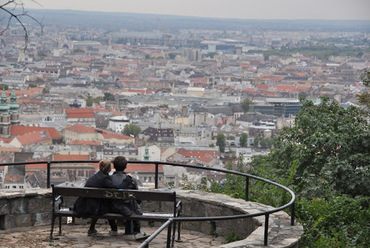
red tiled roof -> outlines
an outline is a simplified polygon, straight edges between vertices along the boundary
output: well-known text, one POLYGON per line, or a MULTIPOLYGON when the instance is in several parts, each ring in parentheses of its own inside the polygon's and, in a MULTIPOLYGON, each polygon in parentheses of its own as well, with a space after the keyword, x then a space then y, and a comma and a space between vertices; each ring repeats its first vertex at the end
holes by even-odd
POLYGON ((46 171, 47 165, 46 163, 41 163, 39 164, 26 164, 26 168, 29 169, 45 169, 46 171))
POLYGON ((104 139, 119 139, 121 140, 134 139, 134 137, 127 136, 122 134, 114 133, 103 132, 102 134, 104 139))
MULTIPOLYGON (((127 164, 127 168, 126 168, 125 172, 139 172, 137 171, 144 172, 155 172, 155 165, 149 164, 127 164)), ((163 169, 162 165, 158 165, 158 171, 163 171, 163 169)))
POLYGON ((273 86, 278 90, 276 91, 282 91, 287 92, 285 91, 295 92, 297 91, 296 86, 290 85, 277 85, 273 86))
POLYGON ((197 159, 201 162, 205 163, 209 163, 213 161, 213 158, 204 156, 200 157, 197 159))
POLYGON ((63 154, 54 154, 53 157, 54 155, 54 160, 64 161, 73 160, 90 160, 89 155, 79 155, 63 154))
POLYGON ((260 77, 256 77, 256 80, 272 80, 276 82, 282 81, 282 78, 281 77, 273 76, 262 76, 260 77))
POLYGON ((10 131, 12 136, 18 136, 38 131, 45 131, 47 130, 49 132, 52 139, 61 139, 62 137, 61 135, 55 128, 51 127, 43 127, 25 126, 11 126, 11 130, 10 131))
POLYGON ((77 108, 75 109, 66 109, 67 118, 93 118, 95 117, 93 109, 87 108, 77 108))
POLYGON ((48 130, 44 130, 46 131, 37 131, 30 133, 25 134, 17 137, 16 138, 23 146, 31 144, 42 143, 44 143, 48 141, 51 141, 52 138, 48 130))
POLYGON ((74 124, 74 125, 66 127, 66 130, 68 130, 79 133, 94 133, 96 132, 95 128, 93 128, 80 124, 74 124))
POLYGON ((1 137, 1 140, 5 143, 10 143, 13 139, 14 138, 9 138, 1 137))
POLYGON ((218 152, 216 151, 201 151, 197 150, 191 151, 193 150, 187 150, 181 149, 176 152, 180 155, 182 155, 184 157, 191 158, 191 157, 195 158, 206 157, 204 156, 212 157, 216 157, 218 156, 218 152))

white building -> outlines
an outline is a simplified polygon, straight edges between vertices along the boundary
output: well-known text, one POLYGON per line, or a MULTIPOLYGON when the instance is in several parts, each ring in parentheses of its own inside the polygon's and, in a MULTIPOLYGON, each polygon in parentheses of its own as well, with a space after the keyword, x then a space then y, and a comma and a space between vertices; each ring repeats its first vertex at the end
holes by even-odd
POLYGON ((125 116, 116 116, 109 118, 108 129, 112 130, 118 133, 121 133, 126 125, 130 123, 129 119, 125 116))

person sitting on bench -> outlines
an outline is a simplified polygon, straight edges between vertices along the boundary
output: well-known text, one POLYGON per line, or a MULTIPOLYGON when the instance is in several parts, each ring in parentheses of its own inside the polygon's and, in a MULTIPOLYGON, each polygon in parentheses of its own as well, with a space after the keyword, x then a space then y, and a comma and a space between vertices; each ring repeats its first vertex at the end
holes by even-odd
MULTIPOLYGON (((112 205, 111 201, 93 198, 79 197, 76 201, 73 208, 75 212, 77 217, 87 218, 92 217, 91 223, 88 232, 88 236, 96 235, 98 233, 95 228, 98 218, 93 217, 91 216, 102 215, 109 212, 112 205)), ((103 160, 99 162, 99 171, 90 177, 87 181, 84 187, 105 188, 117 188, 109 174, 111 170, 111 162, 108 160, 103 160)), ((114 219, 108 219, 111 229, 109 233, 113 236, 117 235, 117 225, 114 219)))
MULTIPOLYGON (((127 175, 124 171, 127 166, 127 159, 123 156, 116 156, 112 162, 116 171, 115 171, 111 177, 114 185, 118 188, 123 189, 131 189, 138 190, 138 186, 136 181, 128 172, 127 175)), ((114 212, 118 212, 124 215, 129 216, 133 214, 142 215, 142 211, 138 203, 135 199, 131 199, 126 201, 116 200, 112 201, 112 207, 114 212)), ((143 239, 149 236, 144 232, 141 231, 141 225, 140 221, 137 221, 126 221, 126 234, 134 234, 135 239, 143 239), (131 230, 131 223, 133 223, 133 230, 131 230)))

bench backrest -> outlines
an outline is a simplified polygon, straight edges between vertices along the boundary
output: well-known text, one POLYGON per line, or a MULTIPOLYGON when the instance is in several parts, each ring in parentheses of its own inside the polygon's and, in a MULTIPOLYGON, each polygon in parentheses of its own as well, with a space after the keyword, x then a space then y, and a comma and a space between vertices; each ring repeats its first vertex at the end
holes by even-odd
POLYGON ((146 191, 137 190, 119 189, 107 189, 103 188, 79 187, 80 188, 72 187, 64 187, 56 186, 52 185, 52 191, 54 197, 60 195, 66 196, 87 197, 91 198, 114 199, 127 199, 133 197, 137 200, 158 201, 165 201, 176 202, 176 192, 168 192, 146 191))

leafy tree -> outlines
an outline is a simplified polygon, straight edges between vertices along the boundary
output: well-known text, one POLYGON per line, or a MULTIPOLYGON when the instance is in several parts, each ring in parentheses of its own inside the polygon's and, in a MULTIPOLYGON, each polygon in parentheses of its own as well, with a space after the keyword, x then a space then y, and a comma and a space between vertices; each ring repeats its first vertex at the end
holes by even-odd
POLYGON ((219 146, 220 151, 221 153, 225 152, 226 143, 225 142, 226 138, 224 134, 223 133, 219 133, 217 136, 217 138, 216 145, 219 146))
POLYGON ((261 139, 258 135, 254 137, 253 147, 258 148, 260 145, 260 141, 261 139))
POLYGON ((361 195, 370 195, 370 184, 367 183, 367 179, 370 178, 370 133, 368 121, 369 113, 364 112, 354 106, 347 109, 340 107, 336 101, 329 102, 329 98, 324 97, 319 105, 315 106, 311 101, 305 101, 300 112, 295 119, 295 125, 291 128, 285 128, 277 140, 276 145, 277 149, 272 149, 269 161, 273 168, 276 168, 281 175, 285 176, 293 161, 297 160, 298 162, 294 178, 293 184, 297 186, 297 190, 306 196, 321 196, 325 197, 329 194, 347 194, 352 196, 361 195))
POLYGON ((358 99, 360 103, 365 105, 369 110, 370 108, 370 74, 370 70, 366 71, 365 72, 361 77, 363 83, 366 88, 364 92, 361 94, 357 95, 358 99))
POLYGON ((112 93, 108 92, 105 92, 104 95, 104 99, 103 97, 104 101, 115 101, 115 97, 112 93))
POLYGON ((242 133, 240 137, 240 146, 242 147, 246 147, 248 142, 248 134, 244 133, 242 133))
POLYGON ((90 96, 88 96, 88 98, 86 100, 86 104, 89 108, 90 107, 94 104, 92 103, 96 103, 99 104, 103 99, 102 97, 98 97, 94 98, 90 96))
POLYGON ((244 113, 248 112, 250 108, 250 105, 254 104, 253 103, 253 101, 249 99, 245 99, 241 104, 242 110, 243 108, 244 113))
MULTIPOLYGON (((367 247, 370 230, 367 226, 369 217, 370 187, 368 183, 370 162, 370 135, 368 120, 370 114, 355 107, 345 109, 339 106, 337 102, 330 101, 326 96, 318 106, 309 101, 305 101, 301 110, 295 120, 295 125, 290 128, 285 128, 278 138, 276 145, 269 155, 255 157, 251 164, 252 170, 248 172, 275 181, 292 188, 297 194, 296 209, 297 219, 305 227, 300 246, 305 247, 367 247)), ((275 206, 280 206, 289 200, 286 194, 278 190, 257 182, 251 182, 251 200, 275 206)))
POLYGON ((157 108, 168 108, 168 104, 161 104, 157 106, 159 107, 157 108))
POLYGON ((127 124, 122 131, 122 132, 124 135, 137 137, 141 132, 141 128, 138 126, 134 124, 127 124))
POLYGON ((91 96, 87 96, 89 97, 86 99, 86 106, 90 107, 93 105, 93 101, 94 102, 92 97, 91 96))

